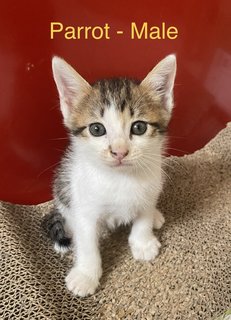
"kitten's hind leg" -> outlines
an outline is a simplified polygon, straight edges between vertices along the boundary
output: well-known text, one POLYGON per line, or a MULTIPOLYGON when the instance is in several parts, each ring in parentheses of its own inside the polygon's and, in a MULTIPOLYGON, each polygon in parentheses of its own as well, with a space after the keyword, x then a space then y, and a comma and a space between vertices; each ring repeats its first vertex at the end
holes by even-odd
POLYGON ((56 208, 53 208, 49 214, 44 217, 42 222, 42 226, 45 231, 47 235, 52 241, 54 244, 54 250, 58 253, 64 254, 65 253, 70 249, 71 243, 71 237, 67 230, 64 217, 61 214, 56 208))
POLYGON ((165 223, 165 219, 162 213, 157 209, 155 209, 154 214, 153 227, 156 229, 160 229, 163 225, 165 223))

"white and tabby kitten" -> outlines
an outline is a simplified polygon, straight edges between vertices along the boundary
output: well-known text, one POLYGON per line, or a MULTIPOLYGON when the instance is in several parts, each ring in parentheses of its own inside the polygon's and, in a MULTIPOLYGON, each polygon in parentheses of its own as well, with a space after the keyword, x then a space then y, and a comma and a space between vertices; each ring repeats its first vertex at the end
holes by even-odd
POLYGON ((82 297, 94 293, 99 284, 102 273, 101 260, 99 249, 100 225, 105 224, 112 228, 121 224, 133 223, 128 241, 134 258, 140 260, 153 260, 158 254, 160 244, 153 232, 153 228, 160 228, 164 222, 164 217, 156 207, 157 200, 162 188, 162 154, 166 140, 166 131, 173 105, 173 89, 176 70, 176 60, 174 55, 169 55, 158 64, 146 77, 140 84, 134 81, 124 78, 98 81, 92 86, 77 73, 73 68, 60 58, 54 56, 52 65, 54 78, 59 92, 60 103, 65 125, 70 133, 70 145, 57 172, 54 184, 55 209, 47 217, 45 223, 49 236, 55 243, 55 248, 64 252, 72 242, 74 257, 74 264, 66 278, 67 288, 75 294, 82 297))

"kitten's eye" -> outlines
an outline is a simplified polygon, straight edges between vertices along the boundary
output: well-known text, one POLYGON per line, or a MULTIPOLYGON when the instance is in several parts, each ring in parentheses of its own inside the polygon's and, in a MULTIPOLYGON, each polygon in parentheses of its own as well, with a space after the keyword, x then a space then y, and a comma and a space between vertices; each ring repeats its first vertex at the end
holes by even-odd
POLYGON ((90 124, 89 129, 89 130, 92 135, 97 137, 105 135, 106 131, 105 126, 104 128, 103 124, 99 123, 92 123, 94 124, 90 124))
POLYGON ((135 135, 142 135, 146 132, 147 128, 147 123, 143 121, 137 121, 133 123, 131 127, 131 133, 135 135))

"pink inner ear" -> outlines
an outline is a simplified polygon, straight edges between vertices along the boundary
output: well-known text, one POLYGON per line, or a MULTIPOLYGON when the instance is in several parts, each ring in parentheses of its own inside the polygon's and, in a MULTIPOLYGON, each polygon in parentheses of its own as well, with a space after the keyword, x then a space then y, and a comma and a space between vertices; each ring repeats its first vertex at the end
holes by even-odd
POLYGON ((73 107, 72 106, 72 104, 71 99, 70 99, 66 97, 63 99, 64 104, 65 102, 65 106, 67 106, 69 108, 73 107))
POLYGON ((62 96, 65 100, 68 97, 72 97, 74 96, 74 92, 73 87, 71 87, 70 81, 67 80, 66 77, 61 76, 60 79, 62 90, 62 96))
POLYGON ((172 93, 172 89, 173 89, 176 71, 176 63, 175 56, 172 55, 168 56, 157 64, 154 69, 150 72, 144 80, 144 82, 150 83, 155 91, 164 95, 170 96, 172 93))

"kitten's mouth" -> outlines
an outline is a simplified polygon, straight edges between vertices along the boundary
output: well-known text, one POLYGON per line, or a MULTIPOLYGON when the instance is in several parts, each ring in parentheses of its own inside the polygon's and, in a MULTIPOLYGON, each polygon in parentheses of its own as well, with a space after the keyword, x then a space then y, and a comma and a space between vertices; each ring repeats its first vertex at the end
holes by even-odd
POLYGON ((111 164, 111 167, 131 167, 132 165, 130 162, 120 161, 119 160, 114 162, 111 164))

